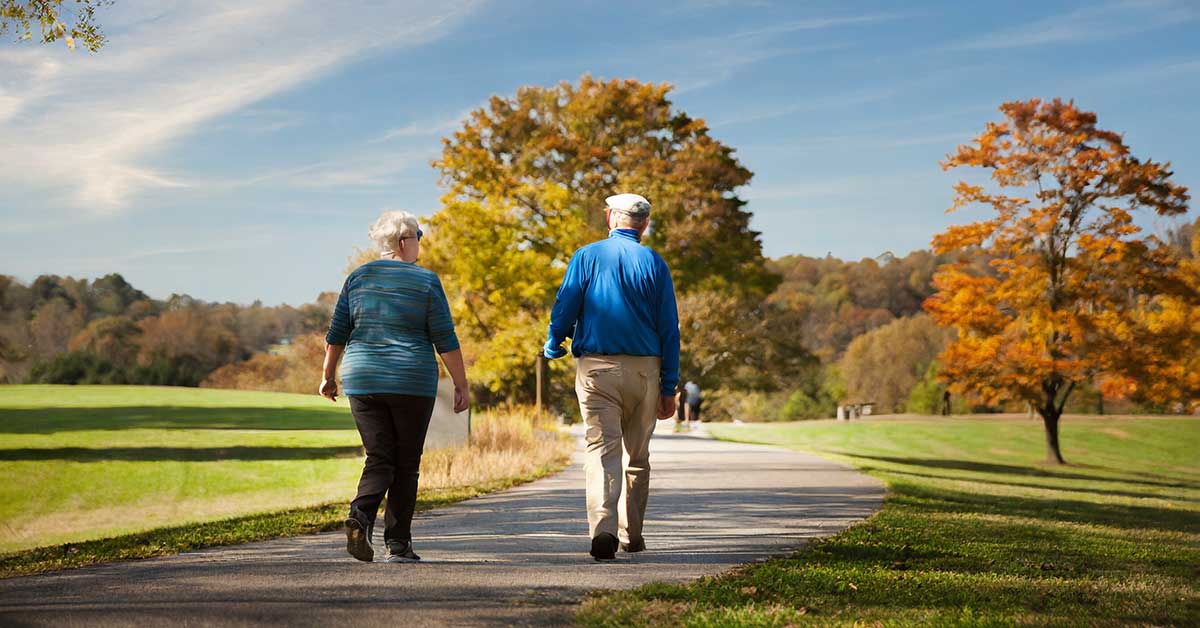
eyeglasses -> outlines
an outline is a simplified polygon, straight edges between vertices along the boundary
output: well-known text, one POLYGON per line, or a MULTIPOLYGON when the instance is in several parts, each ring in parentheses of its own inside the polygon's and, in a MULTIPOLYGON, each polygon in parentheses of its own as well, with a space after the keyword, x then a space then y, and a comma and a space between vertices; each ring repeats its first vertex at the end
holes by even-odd
MULTIPOLYGON (((420 229, 418 229, 415 238, 420 242, 423 236, 423 231, 420 229)), ((407 239, 413 239, 415 236, 407 236, 409 237, 400 238, 400 242, 407 239)))

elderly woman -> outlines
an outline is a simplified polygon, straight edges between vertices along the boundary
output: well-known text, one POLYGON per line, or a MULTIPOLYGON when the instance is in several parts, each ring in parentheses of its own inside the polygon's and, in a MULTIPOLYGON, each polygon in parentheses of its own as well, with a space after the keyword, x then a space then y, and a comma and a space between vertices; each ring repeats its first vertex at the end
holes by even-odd
POLYGON ((344 352, 342 381, 366 454, 366 461, 345 527, 348 553, 362 561, 373 562, 372 533, 377 511, 386 494, 384 539, 388 549, 388 563, 420 560, 412 549, 411 526, 417 492, 420 461, 437 391, 438 369, 434 351, 440 354, 454 384, 454 412, 463 412, 469 405, 469 390, 462 356, 444 290, 435 272, 416 266, 422 233, 414 216, 404 211, 385 212, 370 229, 370 237, 381 252, 381 258, 360 266, 349 275, 340 294, 326 338, 327 345, 320 394, 335 402, 337 394, 336 367, 344 352))

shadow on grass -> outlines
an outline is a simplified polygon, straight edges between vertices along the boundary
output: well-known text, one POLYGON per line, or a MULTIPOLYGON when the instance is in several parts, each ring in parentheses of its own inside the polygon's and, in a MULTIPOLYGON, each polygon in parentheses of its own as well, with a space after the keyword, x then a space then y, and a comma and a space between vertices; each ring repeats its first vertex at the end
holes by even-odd
POLYGON ((350 458, 362 456, 362 448, 357 446, 319 447, 254 447, 235 446, 213 448, 151 447, 78 448, 80 447, 0 449, 0 461, 59 461, 82 462, 122 461, 208 461, 241 460, 245 461, 350 458))
POLYGON ((868 455, 845 452, 830 452, 846 457, 919 467, 1035 477, 1044 477, 1061 479, 1138 484, 1168 488, 1181 488, 1198 489, 1200 485, 1194 482, 1166 482, 1156 479, 1136 479, 1108 477, 1043 468, 963 460, 927 458, 906 458, 868 455))
POLYGON ((1098 525, 1133 530, 1156 530, 1200 534, 1200 513, 1187 510, 1056 499, 1043 499, 1031 497, 997 495, 990 493, 970 493, 901 482, 893 484, 894 502, 944 513, 971 514, 988 514, 1020 517, 1050 521, 1098 525))
MULTIPOLYGON (((954 481, 967 481, 985 484, 991 484, 1043 490, 1085 493, 1107 496, 1115 496, 1135 498, 1160 499, 1175 501, 1200 502, 1199 500, 1171 495, 1100 488, 1089 488, 1007 481, 994 479, 966 478, 959 476, 915 472, 903 470, 873 467, 862 467, 862 471, 895 474, 913 477, 954 481)), ((1138 480, 1130 480, 1130 484, 1137 484, 1138 480)))
POLYGON ((43 434, 67 431, 137 429, 251 429, 274 430, 317 430, 354 429, 355 425, 349 411, 343 407, 317 408, 207 407, 155 406, 131 406, 127 407, 72 408, 54 407, 31 409, 0 409, 0 433, 21 434, 43 434))

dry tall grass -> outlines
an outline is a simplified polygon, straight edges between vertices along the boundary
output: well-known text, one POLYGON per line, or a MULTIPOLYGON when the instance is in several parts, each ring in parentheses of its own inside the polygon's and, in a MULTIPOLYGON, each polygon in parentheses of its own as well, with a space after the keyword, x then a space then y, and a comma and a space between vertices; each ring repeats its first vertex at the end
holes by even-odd
POLYGON ((566 463, 573 449, 572 439, 557 429, 552 418, 537 419, 532 408, 525 406, 506 406, 475 414, 472 418, 472 429, 470 445, 426 452, 422 458, 420 483, 423 490, 434 490, 482 485, 502 481, 517 481, 566 463))

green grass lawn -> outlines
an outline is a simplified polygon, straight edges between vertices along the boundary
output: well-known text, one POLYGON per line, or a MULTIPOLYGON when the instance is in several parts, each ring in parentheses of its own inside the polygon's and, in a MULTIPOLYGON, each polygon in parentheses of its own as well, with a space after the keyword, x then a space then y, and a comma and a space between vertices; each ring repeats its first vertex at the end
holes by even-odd
POLYGON ((1017 419, 959 418, 878 418, 846 423, 827 421, 785 424, 709 425, 717 438, 781 445, 849 462, 886 482, 890 490, 883 511, 863 523, 797 553, 687 585, 655 585, 591 597, 576 618, 587 625, 786 625, 794 623, 845 625, 1105 625, 1109 624, 1200 625, 1200 421, 1193 418, 1067 418, 1062 427, 1063 453, 1070 466, 1045 466, 1041 422, 1017 419))
POLYGON ((111 386, 0 386, 0 552, 120 535, 165 526, 212 520, 224 517, 316 505, 347 498, 361 469, 360 442, 347 406, 313 396, 201 389, 111 386))

